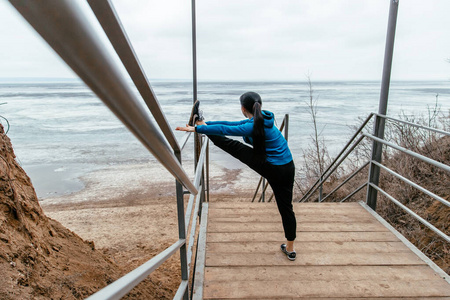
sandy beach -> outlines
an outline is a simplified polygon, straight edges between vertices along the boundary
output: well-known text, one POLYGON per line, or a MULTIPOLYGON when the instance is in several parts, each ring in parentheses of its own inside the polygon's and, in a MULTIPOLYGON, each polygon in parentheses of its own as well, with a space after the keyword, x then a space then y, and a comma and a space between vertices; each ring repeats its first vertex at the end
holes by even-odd
MULTIPOLYGON (((125 269, 131 270, 152 257, 173 243, 178 239, 178 232, 175 190, 175 180, 160 164, 149 163, 147 164, 125 165, 113 166, 109 168, 94 171, 80 178, 86 187, 82 190, 68 195, 40 199, 40 203, 46 215, 58 221, 63 225, 86 240, 93 241, 96 248, 101 250, 112 258, 118 265, 125 269)), ((210 201, 250 201, 260 177, 250 169, 227 169, 217 163, 210 163, 210 201)), ((158 297, 166 298, 172 298, 172 293, 178 286, 180 278, 179 267, 179 259, 176 255, 151 275, 153 281, 158 283, 158 289, 162 289, 158 297)), ((193 178, 193 166, 186 164, 185 168, 187 173, 193 178)), ((187 194, 185 198, 185 204, 189 198, 187 194)))

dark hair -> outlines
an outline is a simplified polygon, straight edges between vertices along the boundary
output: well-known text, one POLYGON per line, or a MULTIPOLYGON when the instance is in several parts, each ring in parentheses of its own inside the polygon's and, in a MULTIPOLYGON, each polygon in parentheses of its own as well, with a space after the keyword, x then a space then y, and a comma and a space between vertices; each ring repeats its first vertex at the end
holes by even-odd
POLYGON ((247 92, 242 94, 240 98, 240 103, 245 109, 253 114, 254 123, 252 136, 253 138, 253 147, 255 155, 259 157, 263 162, 265 159, 265 151, 266 153, 265 144, 264 119, 261 110, 262 103, 260 95, 254 92, 247 92))

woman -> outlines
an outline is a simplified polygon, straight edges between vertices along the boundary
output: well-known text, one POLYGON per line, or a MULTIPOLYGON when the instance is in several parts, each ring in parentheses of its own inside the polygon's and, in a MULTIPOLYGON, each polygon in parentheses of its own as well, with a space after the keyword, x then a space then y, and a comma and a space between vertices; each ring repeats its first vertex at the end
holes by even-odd
POLYGON ((281 245, 281 249, 290 260, 295 260, 296 254, 294 247, 294 241, 296 237, 296 220, 292 204, 292 197, 295 169, 291 153, 285 139, 281 133, 274 125, 274 116, 271 112, 261 110, 262 101, 260 95, 254 92, 248 92, 241 95, 240 100, 242 113, 248 119, 236 122, 218 121, 205 122, 198 112, 198 101, 194 106, 192 115, 198 117, 184 127, 177 127, 176 130, 195 132, 207 135, 214 144, 241 161, 268 180, 274 193, 278 209, 280 213, 287 242, 281 245), (227 138, 224 136, 242 136, 245 142, 251 144, 253 148, 238 141, 227 138))

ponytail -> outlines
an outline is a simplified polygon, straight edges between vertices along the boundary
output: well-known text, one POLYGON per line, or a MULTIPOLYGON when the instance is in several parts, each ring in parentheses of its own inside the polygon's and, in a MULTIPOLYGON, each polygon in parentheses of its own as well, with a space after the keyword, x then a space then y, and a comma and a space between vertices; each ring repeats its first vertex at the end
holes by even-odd
POLYGON ((261 104, 257 102, 255 102, 253 106, 254 125, 253 130, 253 142, 254 152, 257 156, 261 158, 265 158, 265 138, 264 125, 264 121, 261 110, 261 104))
POLYGON ((260 96, 256 93, 252 92, 248 92, 243 94, 240 98, 241 105, 248 111, 252 111, 254 123, 252 136, 253 140, 253 150, 256 157, 264 163, 266 156, 264 124, 264 120, 261 109, 262 103, 260 96))

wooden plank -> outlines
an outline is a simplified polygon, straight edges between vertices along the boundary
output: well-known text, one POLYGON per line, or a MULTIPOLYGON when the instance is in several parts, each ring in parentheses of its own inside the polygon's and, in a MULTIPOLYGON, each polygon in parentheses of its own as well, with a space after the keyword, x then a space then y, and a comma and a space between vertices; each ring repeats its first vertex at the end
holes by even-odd
MULTIPOLYGON (((278 215, 280 213, 276 207, 268 207, 266 208, 220 208, 210 212, 212 217, 218 216, 235 215, 251 215, 257 212, 260 214, 274 215, 278 215)), ((314 209, 310 210, 300 209, 294 209, 295 214, 302 215, 312 214, 317 215, 339 215, 343 214, 345 215, 359 213, 364 214, 370 216, 361 206, 357 207, 353 207, 349 209, 331 209, 333 208, 325 209, 314 209)))
POLYGON ((224 285, 223 283, 215 281, 211 282, 205 282, 205 288, 204 299, 215 299, 219 298, 228 299, 251 299, 298 298, 305 297, 309 298, 318 297, 347 297, 394 297, 450 297, 450 290, 448 286, 444 281, 440 282, 432 281, 393 281, 381 280, 375 281, 371 280, 353 281, 294 281, 289 278, 289 280, 281 281, 250 281, 228 282, 224 285))
POLYGON ((417 266, 319 266, 304 266, 298 267, 290 265, 288 266, 268 266, 214 267, 206 268, 205 275, 205 281, 219 281, 225 284, 229 281, 253 281, 258 280, 265 281, 285 281, 287 275, 294 280, 315 281, 349 281, 372 280, 377 280, 381 279, 389 281, 394 280, 413 281, 432 280, 436 278, 436 274, 427 266, 423 265, 417 266))
MULTIPOLYGON (((300 214, 311 214, 309 213, 318 214, 342 213, 355 212, 364 212, 364 210, 361 206, 357 207, 341 208, 314 208, 306 209, 299 207, 294 207, 294 212, 300 214)), ((214 210, 213 213, 254 213, 255 211, 267 213, 275 212, 278 213, 278 208, 275 206, 271 206, 265 207, 239 207, 219 208, 214 210)))
MULTIPOLYGON (((343 223, 339 222, 335 223, 331 222, 327 223, 306 223, 298 222, 297 231, 363 231, 388 231, 388 229, 377 221, 372 222, 362 223, 343 223)), ((277 232, 284 231, 281 222, 275 223, 256 223, 224 222, 212 222, 208 227, 208 232, 271 232, 269 231, 277 232)))
MULTIPOLYGON (((293 204, 294 208, 309 209, 328 209, 326 208, 338 209, 342 208, 345 209, 358 207, 360 205, 356 202, 336 203, 324 202, 326 203, 298 203, 294 202, 293 204)), ((232 202, 226 201, 222 202, 218 202, 210 202, 210 209, 215 210, 221 208, 251 207, 259 208, 262 207, 276 207, 276 202, 266 202, 262 203, 258 202, 259 203, 253 202, 232 202)))
MULTIPOLYGON (((360 241, 364 241, 368 242, 373 241, 383 241, 387 242, 392 241, 394 242, 399 240, 390 232, 297 232, 297 240, 308 242, 314 241, 323 242, 337 242, 360 241)), ((263 241, 270 242, 280 242, 285 240, 284 234, 280 232, 262 232, 246 233, 238 232, 236 233, 208 233, 207 238, 208 242, 259 242, 263 241)))
POLYGON ((413 253, 409 252, 397 253, 354 253, 350 254, 340 253, 307 253, 299 252, 295 261, 289 261, 283 253, 281 251, 274 253, 259 253, 256 255, 252 253, 207 253, 206 258, 206 267, 218 266, 222 267, 227 266, 295 266, 316 265, 320 266, 325 265, 425 265, 425 263, 413 253))
MULTIPOLYGON (((297 222, 308 223, 338 222, 348 223, 355 222, 362 223, 360 222, 365 222, 369 223, 373 222, 373 218, 367 215, 355 215, 349 214, 347 215, 296 215, 297 222)), ((281 218, 279 214, 266 215, 255 212, 251 215, 243 215, 235 214, 237 215, 217 216, 211 216, 212 223, 219 222, 240 222, 244 223, 259 222, 271 222, 275 223, 277 222, 281 222, 281 218)))
POLYGON ((414 245, 401 234, 392 226, 385 220, 368 206, 368 205, 363 202, 358 203, 365 209, 382 224, 387 228, 401 241, 414 253, 430 266, 437 274, 446 280, 449 285, 450 283, 450 276, 446 273, 430 259, 423 253, 414 245))
MULTIPOLYGON (((303 299, 306 300, 312 299, 323 300, 325 299, 330 300, 343 300, 342 296, 338 298, 332 297, 325 297, 327 298, 319 297, 311 297, 307 296, 309 297, 298 297, 280 298, 278 297, 275 299, 280 300, 290 300, 294 299, 299 300, 303 299)), ((400 299, 403 300, 434 300, 450 300, 450 297, 430 297, 426 296, 428 297, 401 297, 400 299)), ((377 298, 369 297, 365 297, 361 296, 356 299, 373 300, 399 300, 399 298, 400 297, 375 297, 377 298)), ((224 300, 224 298, 215 298, 213 299, 220 300, 224 300)))
MULTIPOLYGON (((340 298, 330 297, 312 297, 306 296, 308 297, 291 297, 287 298, 281 297, 277 297, 274 299, 281 300, 312 300, 316 299, 319 300, 339 300, 348 299, 350 298, 346 298, 338 297, 340 298)), ((403 300, 450 300, 450 297, 401 297, 400 299, 403 300)), ((377 298, 369 297, 358 297, 355 299, 374 300, 399 300, 399 298, 400 297, 375 297, 377 298)), ((261 298, 232 298, 235 299, 252 299, 256 300, 261 298)), ((213 298, 216 300, 223 300, 228 299, 230 298, 213 298)), ((352 298, 350 299, 354 299, 356 298, 352 298)))
MULTIPOLYGON (((373 252, 378 253, 388 253, 409 252, 410 250, 401 242, 310 242, 298 241, 294 244, 297 251, 303 253, 320 253, 324 252, 333 253, 344 253, 348 254, 357 253, 369 253, 373 252)), ((263 253, 272 253, 279 252, 281 242, 246 242, 232 243, 233 242, 224 243, 220 242, 216 243, 211 242, 207 244, 207 253, 252 253, 256 254, 263 253)))

